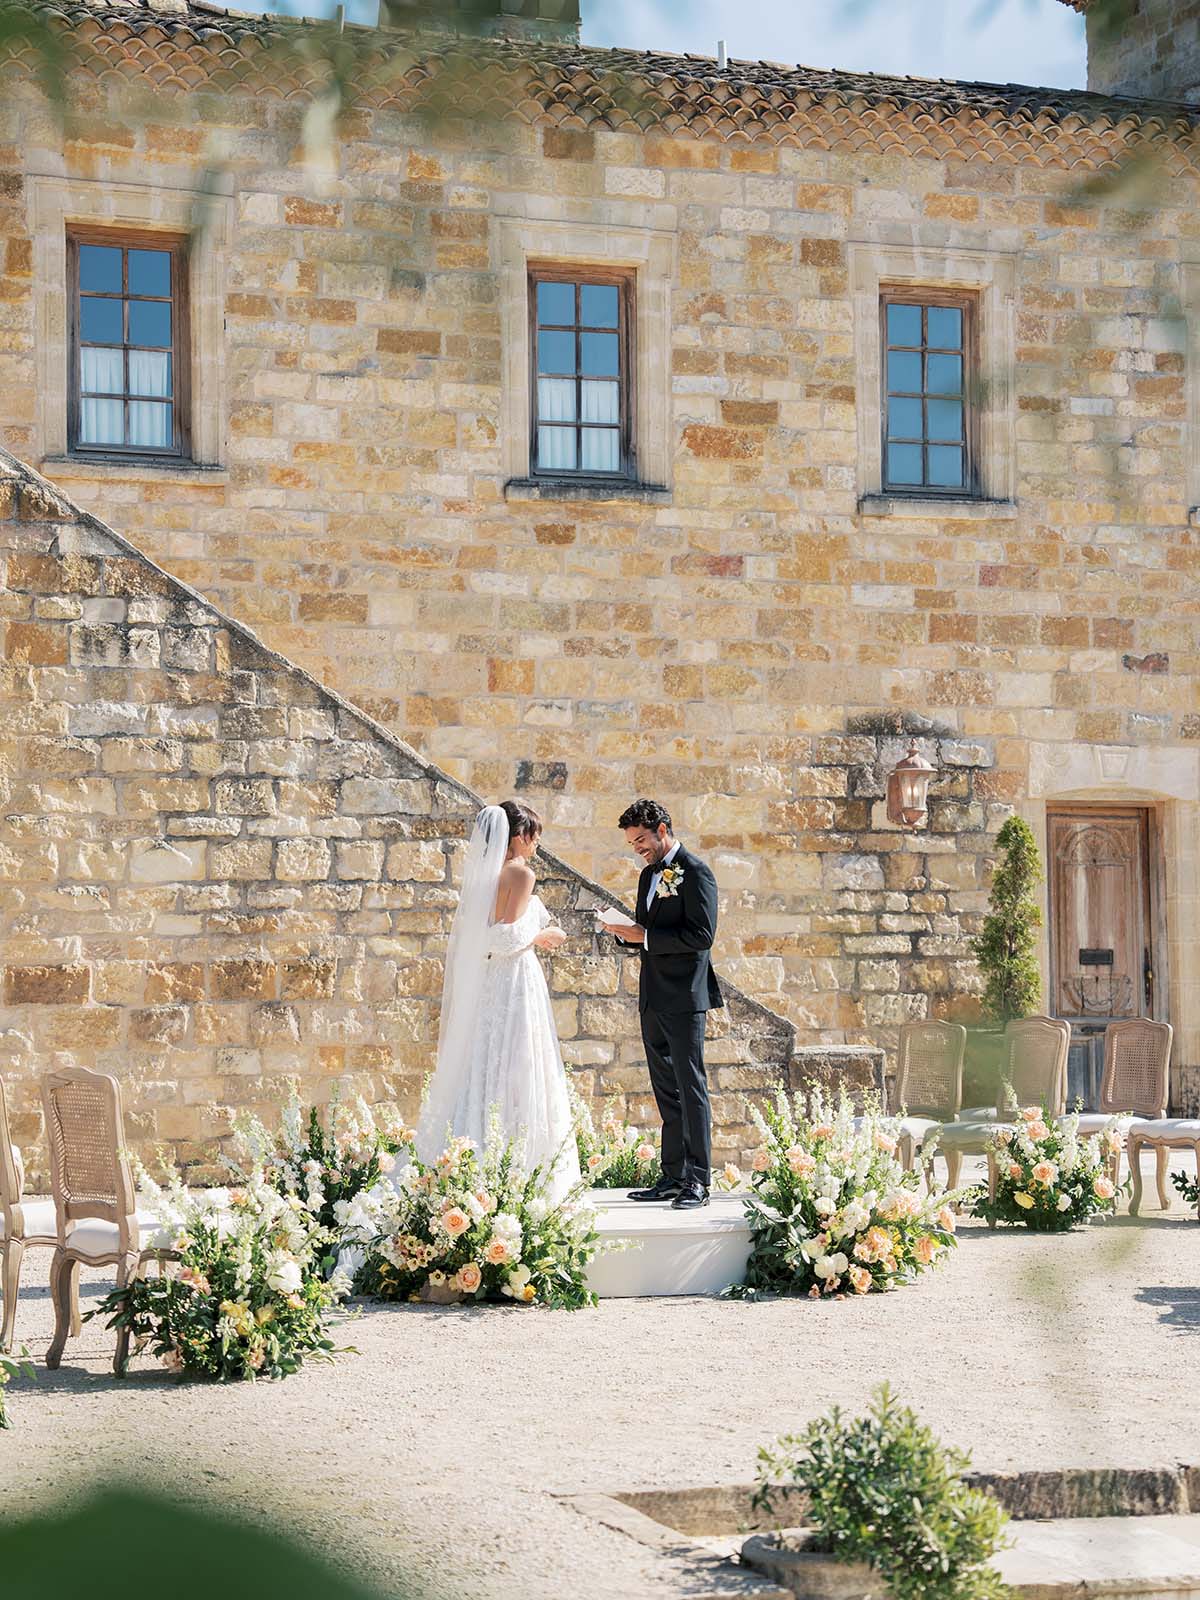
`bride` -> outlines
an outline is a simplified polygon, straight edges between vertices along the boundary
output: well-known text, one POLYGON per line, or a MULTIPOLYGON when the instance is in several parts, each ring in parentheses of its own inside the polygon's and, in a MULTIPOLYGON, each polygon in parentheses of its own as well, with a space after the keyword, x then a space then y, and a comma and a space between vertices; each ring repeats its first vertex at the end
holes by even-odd
POLYGON ((516 1141, 526 1169, 554 1164, 549 1189, 559 1199, 580 1177, 565 1076, 548 989, 535 950, 557 950, 568 939, 535 892, 535 875, 531 865, 543 826, 536 812, 518 801, 485 807, 476 819, 467 851, 463 883, 447 947, 436 1069, 428 1087, 417 1130, 417 1152, 425 1162, 435 1160, 453 1136, 467 1136, 482 1150, 494 1114, 505 1137, 516 1141))

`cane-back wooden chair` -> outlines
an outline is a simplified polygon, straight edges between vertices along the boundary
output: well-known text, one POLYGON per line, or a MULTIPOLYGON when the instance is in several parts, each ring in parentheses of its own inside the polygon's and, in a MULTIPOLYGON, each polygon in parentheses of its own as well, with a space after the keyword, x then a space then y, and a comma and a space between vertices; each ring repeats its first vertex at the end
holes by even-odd
POLYGON ((961 1108, 963 1068, 967 1038, 966 1028, 960 1025, 932 1019, 903 1025, 899 1033, 895 1090, 898 1109, 898 1152, 905 1170, 911 1169, 925 1137, 935 1127, 957 1120, 961 1108))
MULTIPOLYGON (((117 1287, 124 1287, 139 1274, 146 1260, 172 1260, 168 1234, 151 1215, 138 1215, 133 1181, 125 1151, 123 1112, 119 1085, 113 1077, 70 1066, 44 1076, 42 1086, 56 1222, 56 1237, 50 1284, 55 1313, 55 1332, 45 1358, 48 1369, 58 1368, 71 1324, 70 1303, 76 1291, 80 1266, 116 1265, 117 1287)), ((119 1329, 113 1371, 122 1374, 128 1356, 129 1330, 119 1329)))
MULTIPOLYGON (((24 1169, 21 1153, 12 1141, 4 1085, 0 1079, 0 1294, 2 1298, 2 1319, 0 1323, 0 1350, 9 1351, 12 1345, 24 1253, 30 1247, 54 1248, 57 1241, 54 1202, 50 1199, 24 1199, 24 1169)), ((78 1302, 73 1297, 71 1311, 73 1331, 79 1332, 78 1302)))

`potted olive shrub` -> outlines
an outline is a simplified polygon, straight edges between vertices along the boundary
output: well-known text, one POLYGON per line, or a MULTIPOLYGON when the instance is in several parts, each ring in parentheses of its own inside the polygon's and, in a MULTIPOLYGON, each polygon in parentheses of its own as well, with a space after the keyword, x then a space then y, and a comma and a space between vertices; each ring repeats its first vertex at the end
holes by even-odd
POLYGON ((797 1436, 787 1436, 759 1452, 760 1472, 754 1506, 774 1515, 777 1497, 803 1494, 808 1525, 797 1534, 754 1536, 743 1546, 741 1559, 794 1593, 812 1600, 997 1600, 1010 1593, 989 1561, 1002 1543, 1006 1514, 991 1496, 962 1482, 970 1458, 959 1450, 942 1446, 910 1409, 899 1406, 886 1385, 875 1392, 867 1416, 848 1421, 837 1406, 797 1436))
POLYGON ((1005 1023, 1035 1014, 1041 1005, 1041 984, 1036 955, 1036 932, 1043 919, 1034 893, 1044 874, 1034 834, 1024 819, 1014 816, 1005 821, 996 838, 1000 856, 993 875, 987 913, 979 936, 972 941, 972 948, 985 981, 983 1011, 989 1025, 970 1029, 964 1073, 964 1104, 994 1104, 997 1100, 1004 1057, 1003 1030, 1005 1023))

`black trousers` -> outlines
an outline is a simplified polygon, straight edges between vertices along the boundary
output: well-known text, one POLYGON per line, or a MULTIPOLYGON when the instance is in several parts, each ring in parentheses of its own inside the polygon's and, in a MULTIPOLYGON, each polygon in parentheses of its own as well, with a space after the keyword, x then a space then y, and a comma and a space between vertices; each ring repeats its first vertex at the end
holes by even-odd
POLYGON ((641 1012, 642 1035, 654 1094, 662 1121, 662 1165, 665 1176, 674 1180, 696 1182, 708 1189, 711 1175, 711 1117, 704 1063, 705 1012, 663 1013, 648 1009, 641 1012))

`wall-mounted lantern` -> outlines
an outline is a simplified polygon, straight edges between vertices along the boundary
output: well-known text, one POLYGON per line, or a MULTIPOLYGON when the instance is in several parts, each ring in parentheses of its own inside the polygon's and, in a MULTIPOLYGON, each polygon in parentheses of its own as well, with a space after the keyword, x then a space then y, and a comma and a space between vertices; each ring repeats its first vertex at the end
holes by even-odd
POLYGON ((887 788, 887 818, 894 824, 910 827, 920 826, 926 818, 928 786, 937 769, 918 754, 915 739, 910 742, 908 754, 897 765, 888 777, 887 788))

